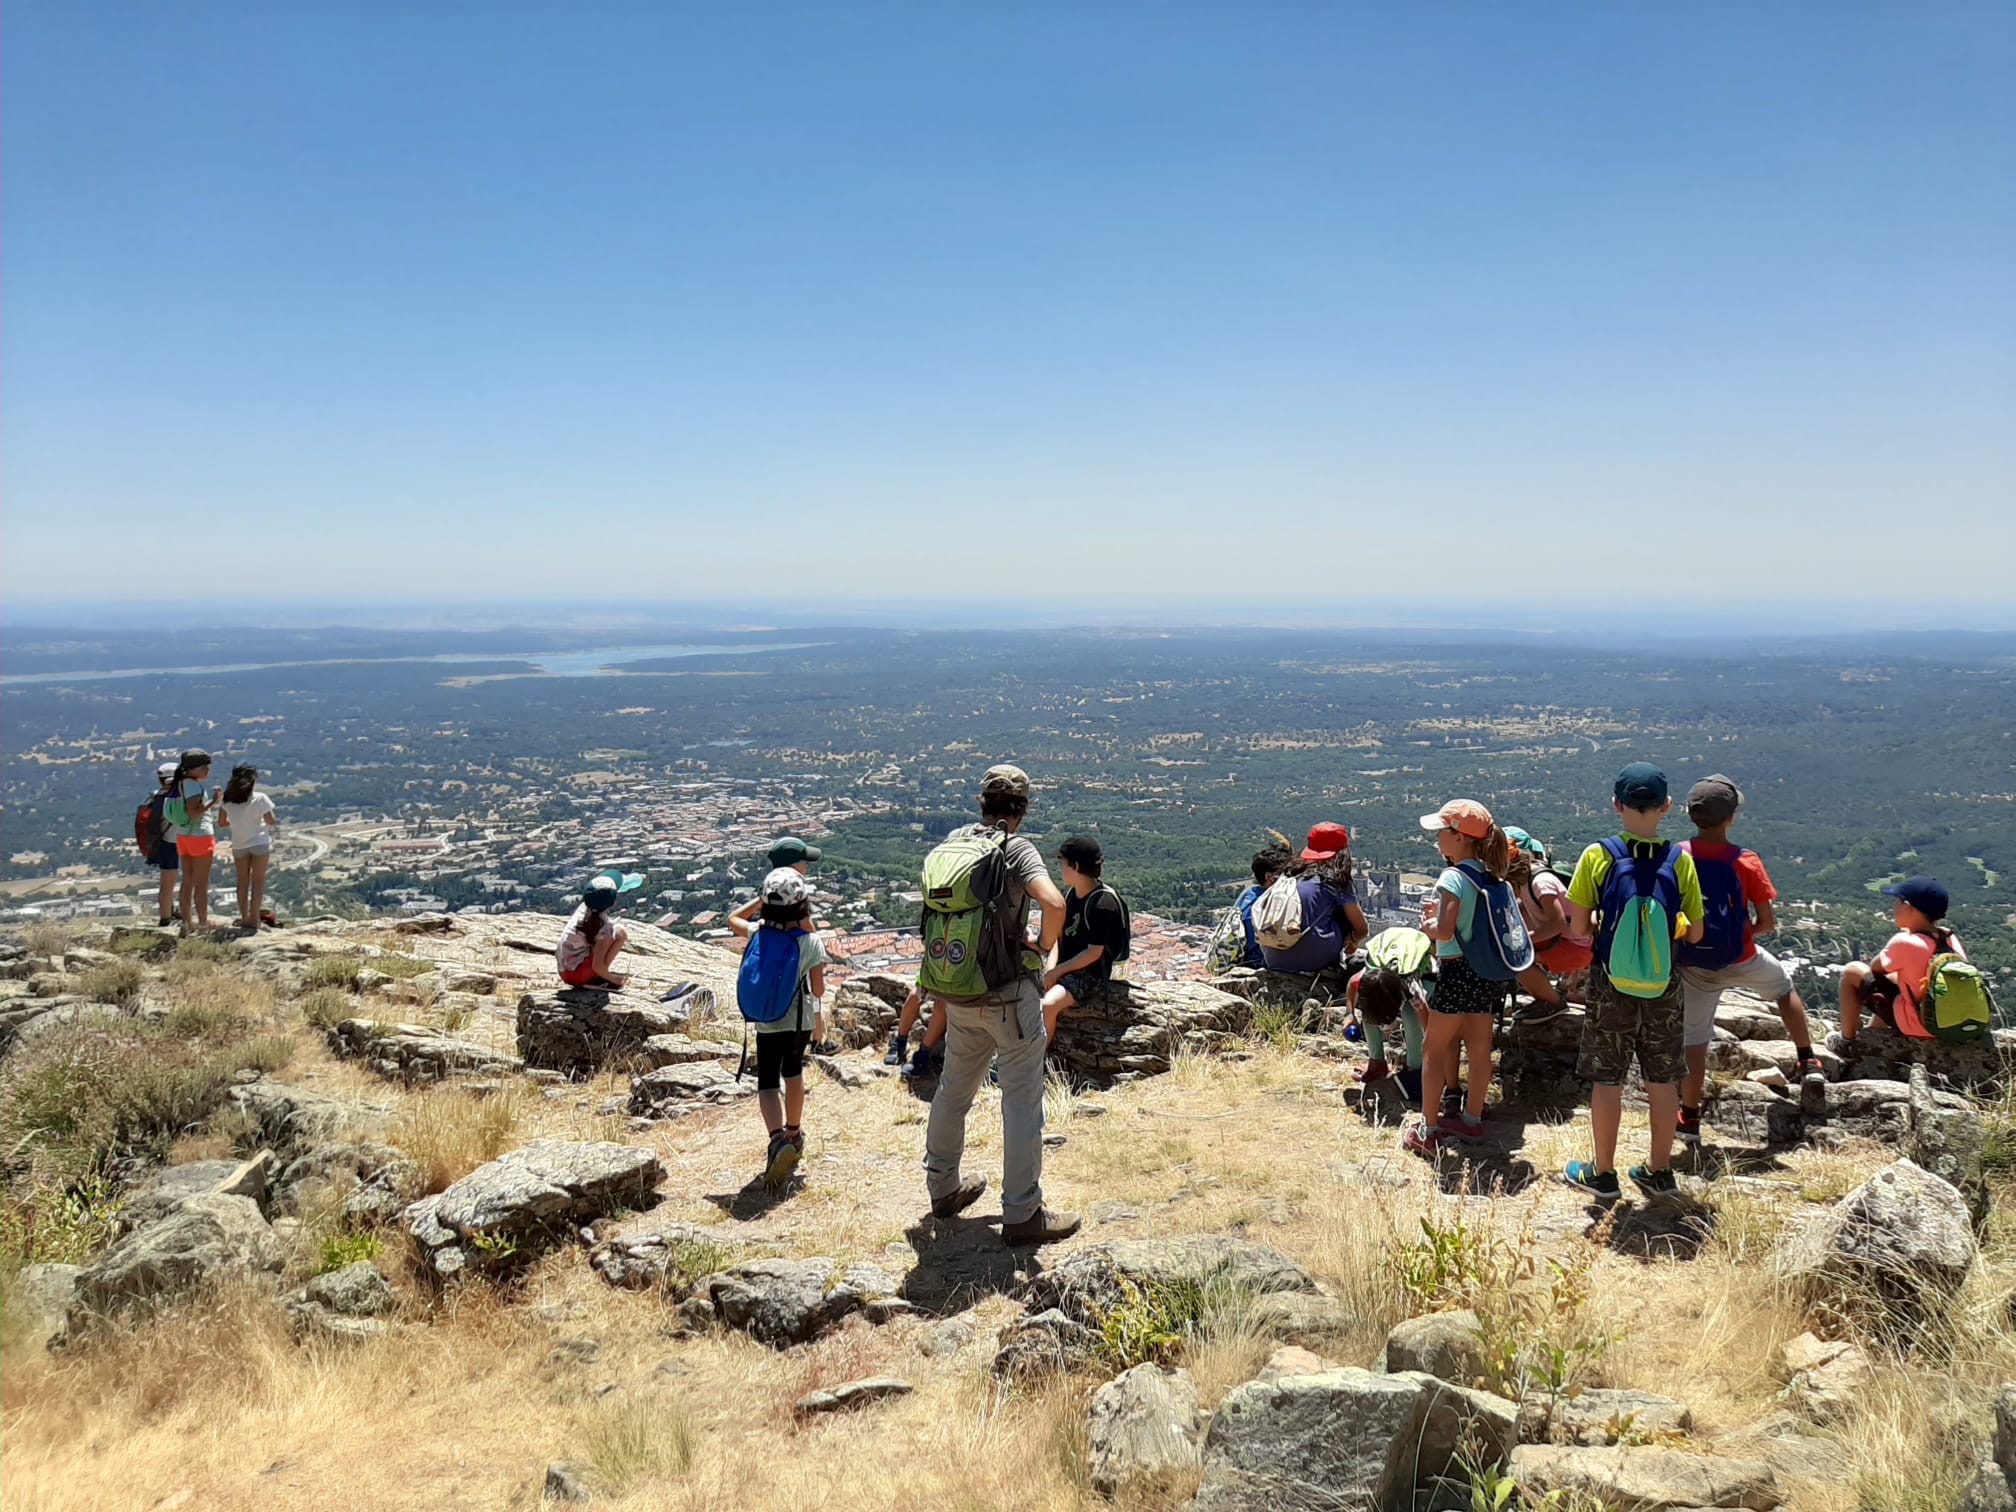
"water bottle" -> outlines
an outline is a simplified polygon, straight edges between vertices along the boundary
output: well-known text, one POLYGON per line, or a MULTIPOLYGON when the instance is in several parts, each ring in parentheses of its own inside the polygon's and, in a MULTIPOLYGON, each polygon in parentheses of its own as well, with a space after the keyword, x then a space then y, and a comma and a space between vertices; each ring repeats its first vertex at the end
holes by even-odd
POLYGON ((1347 1040, 1355 1043, 1363 1040, 1363 1029, 1359 1022, 1354 1020, 1346 1025, 1344 1035, 1347 1040))

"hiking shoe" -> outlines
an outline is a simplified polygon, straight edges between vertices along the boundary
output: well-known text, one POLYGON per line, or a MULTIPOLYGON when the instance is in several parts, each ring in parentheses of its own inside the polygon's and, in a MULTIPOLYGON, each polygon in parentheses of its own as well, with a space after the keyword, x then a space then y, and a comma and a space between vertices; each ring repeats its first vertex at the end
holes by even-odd
POLYGON ((1442 1128, 1428 1126, 1424 1123, 1412 1123, 1403 1134, 1401 1142, 1403 1150, 1409 1153, 1431 1157, 1438 1153, 1446 1136, 1442 1128))
POLYGON ((1388 1079, 1391 1074, 1388 1064, 1382 1059, 1368 1061, 1353 1071, 1353 1079, 1367 1085, 1388 1079))
POLYGON ((1487 1137, 1486 1125, 1482 1119, 1472 1119, 1464 1112, 1443 1114, 1440 1127, 1450 1136, 1466 1140, 1481 1140, 1487 1137))
POLYGON ((1510 1016, 1509 1022, 1518 1027, 1529 1027, 1553 1020, 1565 1012, 1568 1006, 1565 1001, 1547 1003, 1536 1000, 1517 1010, 1510 1016))
POLYGON ((1644 1164, 1631 1167, 1628 1173, 1631 1179, 1645 1197, 1655 1202, 1676 1197, 1679 1189, 1675 1173, 1669 1168, 1655 1170, 1644 1164))
POLYGON ((906 1075, 913 1079, 934 1079, 942 1073, 942 1056, 928 1047, 921 1044, 913 1054, 906 1075))
POLYGON ((1702 1135, 1701 1115, 1699 1109, 1689 1109, 1684 1107, 1679 1110, 1676 1125, 1676 1134, 1679 1140, 1690 1145, 1698 1145, 1702 1135))
POLYGON ((1829 1033, 1824 1040, 1825 1048, 1838 1056, 1845 1058, 1856 1053, 1856 1041, 1849 1038, 1837 1030, 1829 1033))
POLYGON ((1412 1105, 1419 1106, 1423 1097, 1422 1074, 1418 1069, 1405 1068, 1394 1073, 1393 1079, 1401 1089, 1407 1101, 1412 1105))
POLYGON ((902 1065, 907 1057, 906 1041, 904 1037, 892 1035, 883 1062, 884 1066, 897 1067, 902 1065))
POLYGON ((770 1137, 764 1180, 766 1186, 773 1190, 780 1189, 788 1180, 799 1160, 801 1152, 801 1141, 796 1141, 781 1129, 770 1137))
POLYGON ((1598 1173, 1590 1161, 1571 1161, 1565 1169, 1562 1178, 1569 1184, 1579 1188, 1605 1201, 1615 1201, 1622 1193, 1615 1170, 1598 1173))
POLYGON ((1011 1246, 1040 1245, 1063 1240, 1075 1234, 1081 1226, 1081 1220, 1077 1214, 1040 1208, 1031 1217, 1016 1223, 1004 1223, 1001 1233, 1004 1244, 1011 1246))
POLYGON ((933 1216, 939 1218, 951 1218, 971 1205, 985 1192, 987 1183, 984 1178, 977 1178, 962 1183, 955 1191, 942 1197, 932 1199, 931 1210, 933 1216))
POLYGON ((1796 1068, 1796 1074, 1805 1087, 1823 1088, 1827 1080, 1827 1074, 1823 1063, 1815 1056, 1810 1055, 1800 1060, 1796 1068))

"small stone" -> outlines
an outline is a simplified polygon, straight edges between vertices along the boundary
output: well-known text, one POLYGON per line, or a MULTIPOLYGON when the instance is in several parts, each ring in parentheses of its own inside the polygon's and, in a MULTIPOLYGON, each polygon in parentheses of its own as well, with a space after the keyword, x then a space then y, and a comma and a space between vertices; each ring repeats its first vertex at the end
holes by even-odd
POLYGON ((1474 1311, 1462 1310, 1429 1315, 1404 1321, 1389 1332, 1384 1365, 1389 1372, 1419 1371, 1456 1384, 1469 1385, 1483 1376, 1485 1364, 1480 1321, 1474 1311))
POLYGON ((1304 1348, 1294 1345, 1283 1345, 1273 1352, 1263 1366, 1257 1378, 1262 1381, 1271 1381, 1290 1376, 1312 1375, 1339 1368, 1338 1362, 1328 1360, 1304 1348))
POLYGON ((565 1462, 555 1462, 547 1465, 542 1495, 544 1499, 571 1502, 589 1502, 592 1496, 580 1472, 573 1466, 565 1462))
POLYGON ((1130 1369, 1095 1393, 1090 1411, 1089 1440, 1090 1483, 1097 1493, 1110 1497, 1146 1488, 1195 1468, 1200 1463, 1202 1423, 1195 1384, 1186 1370, 1169 1370, 1150 1362, 1130 1369))
POLYGON ((875 1377, 848 1382, 835 1387, 814 1391, 799 1398, 795 1405, 796 1412, 803 1416, 847 1410, 892 1398, 911 1394, 915 1388, 908 1382, 894 1377, 875 1377))
POLYGON ((599 1341, 589 1336, 575 1336, 558 1341, 546 1355, 547 1366, 591 1365, 601 1357, 601 1346, 599 1341))
POLYGON ((973 1321, 963 1316, 945 1320, 929 1331, 919 1343, 919 1352, 932 1358, 954 1355, 971 1340, 974 1330, 973 1321))

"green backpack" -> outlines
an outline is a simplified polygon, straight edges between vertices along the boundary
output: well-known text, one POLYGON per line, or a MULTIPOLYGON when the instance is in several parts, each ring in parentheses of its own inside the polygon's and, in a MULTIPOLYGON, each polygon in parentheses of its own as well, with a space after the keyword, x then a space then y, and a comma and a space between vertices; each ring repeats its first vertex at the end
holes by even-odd
POLYGON ((1961 1042, 1979 1041, 1990 1036, 1995 1008, 1980 970, 1954 952, 1936 954, 1930 963, 1926 989, 1918 1006, 1922 1022, 1934 1039, 1961 1042))
POLYGON ((924 993, 957 998, 975 998, 1006 986, 1025 972, 1018 920, 1010 915, 1005 831, 980 825, 956 831, 927 855, 922 874, 923 907, 920 930, 924 953, 917 980, 924 993))

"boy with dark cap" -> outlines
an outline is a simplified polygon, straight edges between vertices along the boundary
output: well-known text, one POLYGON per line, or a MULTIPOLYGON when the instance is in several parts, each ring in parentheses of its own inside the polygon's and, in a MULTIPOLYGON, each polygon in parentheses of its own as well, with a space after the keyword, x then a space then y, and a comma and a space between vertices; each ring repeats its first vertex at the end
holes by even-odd
POLYGON ((1129 924, 1125 907, 1115 890, 1102 883, 1103 851, 1097 839, 1072 835, 1058 850, 1065 887, 1065 921, 1050 965, 1044 974, 1042 1003, 1046 1040, 1054 1040, 1059 1017, 1065 1009, 1079 1005, 1093 994, 1104 990, 1111 977, 1112 967, 1128 943, 1129 924))
POLYGON ((1682 1087, 1678 1136, 1689 1144, 1700 1139, 1700 1104, 1705 1091, 1708 1048, 1714 1037, 1715 1015, 1725 990, 1737 987, 1776 1005, 1794 1045, 1797 1077, 1809 1085, 1825 1084, 1825 1070, 1813 1051, 1808 1013, 1783 965, 1756 943, 1756 936, 1775 933, 1775 889, 1759 856, 1727 838, 1744 798, 1732 778, 1715 773, 1696 783, 1688 794, 1687 811, 1697 833, 1681 847, 1693 858, 1703 897, 1703 939, 1677 948, 1684 994, 1687 1073, 1682 1087))
POLYGON ((1840 1031, 1833 1046, 1845 1054, 1851 1052, 1860 1031, 1863 1009, 1902 1035, 1917 1038, 1932 1037, 1919 1012, 1934 956, 1950 952, 1966 958, 1958 936, 1942 925, 1951 905, 1947 887, 1928 876, 1915 876, 1882 889, 1895 900, 1893 915, 1898 930, 1872 962, 1853 962, 1844 967, 1840 985, 1840 1031))
POLYGON ((1613 806, 1622 825, 1618 836, 1589 846, 1580 858, 1568 891, 1569 932, 1595 938, 1577 1072, 1592 1083, 1593 1160, 1569 1162, 1564 1178, 1606 1202, 1620 1196, 1615 1160, 1624 1085, 1635 1058, 1651 1109, 1648 1161, 1628 1173, 1643 1193, 1656 1201, 1678 1190, 1670 1159, 1678 1122, 1678 1085, 1685 1070, 1683 986, 1670 956, 1674 939, 1699 940, 1702 896, 1693 860, 1681 847, 1657 837, 1658 825, 1672 807, 1666 775, 1650 763, 1634 762, 1621 770, 1613 786, 1613 806))
MULTIPOLYGON (((798 837, 785 835, 773 842, 767 853, 768 867, 767 875, 781 868, 790 868, 802 875, 807 875, 811 864, 822 859, 823 851, 798 837)), ((731 930, 736 920, 753 920, 761 910, 763 901, 759 891, 758 895, 731 911, 728 917, 731 930)))

